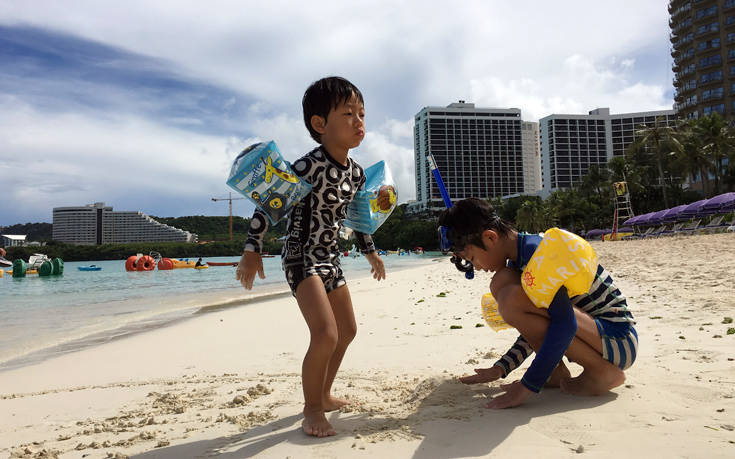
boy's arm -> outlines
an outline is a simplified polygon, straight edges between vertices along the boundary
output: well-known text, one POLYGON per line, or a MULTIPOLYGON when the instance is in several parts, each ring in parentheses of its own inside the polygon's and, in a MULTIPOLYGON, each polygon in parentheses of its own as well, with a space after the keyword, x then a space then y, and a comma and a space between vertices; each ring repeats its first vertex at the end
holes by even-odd
POLYGON ((550 323, 541 346, 535 358, 520 381, 530 391, 538 393, 547 381, 567 350, 577 331, 577 324, 572 305, 565 286, 561 287, 550 304, 548 311, 550 323))
POLYGON ((502 368, 504 373, 502 377, 504 378, 515 369, 518 368, 533 351, 533 349, 521 334, 510 349, 497 361, 492 365, 502 368))
POLYGON ((256 209, 251 219, 244 250, 247 252, 252 252, 261 253, 262 251, 265 235, 269 227, 269 221, 265 213, 259 209, 256 209))
POLYGON ((354 233, 356 237, 358 246, 362 254, 367 255, 376 251, 374 243, 370 234, 364 233, 356 231, 354 233))

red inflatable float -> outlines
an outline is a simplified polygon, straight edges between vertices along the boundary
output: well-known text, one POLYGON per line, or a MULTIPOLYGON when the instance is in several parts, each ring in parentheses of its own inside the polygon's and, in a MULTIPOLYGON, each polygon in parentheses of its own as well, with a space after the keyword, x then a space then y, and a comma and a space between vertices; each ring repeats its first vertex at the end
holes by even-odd
POLYGON ((161 270, 172 270, 174 266, 173 265, 173 261, 169 258, 162 258, 158 263, 158 269, 161 270))
POLYGON ((127 271, 152 271, 155 267, 155 262, 153 258, 149 255, 145 255, 140 257, 136 256, 130 256, 126 261, 125 267, 127 271))

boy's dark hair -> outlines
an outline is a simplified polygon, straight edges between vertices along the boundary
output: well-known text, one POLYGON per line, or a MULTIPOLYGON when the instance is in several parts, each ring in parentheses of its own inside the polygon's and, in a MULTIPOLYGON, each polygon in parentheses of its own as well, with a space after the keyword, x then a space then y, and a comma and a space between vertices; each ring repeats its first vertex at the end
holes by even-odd
POLYGON ((499 217, 490 203, 486 200, 475 198, 468 198, 457 202, 450 208, 441 212, 438 225, 447 227, 448 237, 453 243, 452 252, 462 252, 468 243, 483 248, 481 233, 486 230, 493 230, 503 237, 507 237, 513 229, 512 225, 499 217))
POLYGON ((317 142, 321 144, 321 135, 312 128, 311 123, 311 119, 313 115, 320 116, 326 120, 330 111, 335 108, 340 104, 349 101, 353 94, 358 99, 360 103, 364 103, 363 97, 359 89, 349 81, 341 77, 332 76, 320 79, 309 86, 304 94, 302 101, 303 115, 305 124, 312 138, 317 142))

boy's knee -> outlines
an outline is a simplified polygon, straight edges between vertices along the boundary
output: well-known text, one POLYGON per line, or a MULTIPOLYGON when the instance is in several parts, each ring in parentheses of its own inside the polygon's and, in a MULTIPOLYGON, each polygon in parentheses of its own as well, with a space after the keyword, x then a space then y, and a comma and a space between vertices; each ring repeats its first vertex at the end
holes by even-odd
POLYGON ((341 343, 348 344, 353 341, 357 334, 357 324, 351 324, 351 325, 344 327, 340 330, 339 336, 339 340, 341 343))
POLYGON ((339 338, 339 334, 336 326, 332 325, 326 325, 313 331, 311 335, 311 343, 322 348, 334 350, 336 348, 339 338))
POLYGON ((520 279, 518 273, 508 268, 505 268, 495 273, 490 284, 490 290, 494 297, 498 300, 501 293, 506 287, 513 285, 520 285, 519 282, 520 279))

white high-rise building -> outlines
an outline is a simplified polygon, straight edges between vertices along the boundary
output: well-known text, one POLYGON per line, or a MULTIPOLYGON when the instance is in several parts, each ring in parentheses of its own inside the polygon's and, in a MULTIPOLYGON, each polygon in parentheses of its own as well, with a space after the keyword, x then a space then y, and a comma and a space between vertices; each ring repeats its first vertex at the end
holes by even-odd
POLYGON ((635 132, 644 126, 651 126, 658 122, 668 126, 674 126, 677 121, 676 112, 672 110, 651 111, 611 115, 609 108, 600 108, 590 111, 588 115, 553 114, 540 119, 540 135, 543 196, 559 189, 569 188, 579 183, 592 165, 604 166, 615 156, 622 156, 627 148, 635 139, 635 132))
POLYGON ((416 201, 409 203, 408 213, 436 212, 445 208, 426 159, 430 153, 435 159, 451 198, 455 201, 469 197, 489 198, 525 192, 521 111, 517 109, 476 108, 474 104, 460 101, 444 107, 425 107, 415 116, 414 135, 414 144, 416 183, 416 201))
POLYGON ((541 168, 540 155, 539 132, 539 124, 536 122, 531 122, 523 121, 521 126, 522 132, 523 165, 524 187, 524 194, 532 194, 541 190, 541 168))
POLYGON ((57 241, 71 244, 86 245, 96 245, 110 243, 152 242, 197 242, 197 235, 156 221, 142 212, 136 211, 117 211, 101 202, 84 206, 70 207, 58 207, 53 209, 53 217, 52 238, 57 241))

